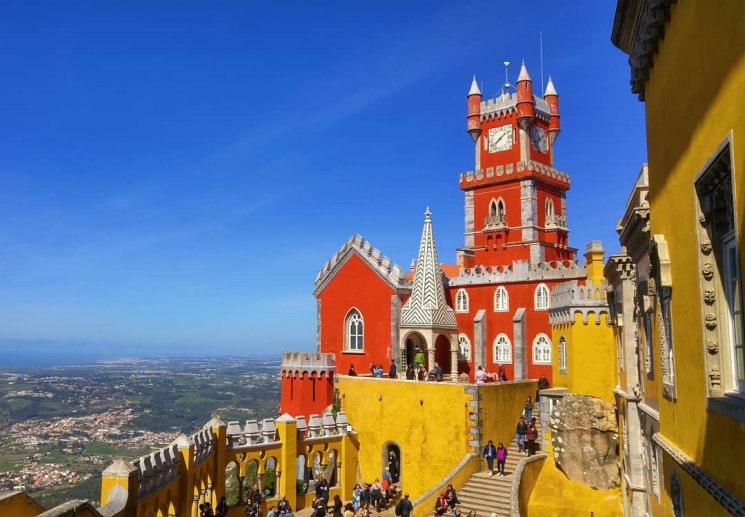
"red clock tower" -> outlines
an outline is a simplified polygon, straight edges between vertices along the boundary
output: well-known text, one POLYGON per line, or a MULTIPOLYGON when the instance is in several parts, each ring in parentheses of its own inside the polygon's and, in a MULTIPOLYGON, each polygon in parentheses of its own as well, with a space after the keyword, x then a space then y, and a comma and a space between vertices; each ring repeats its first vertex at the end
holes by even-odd
POLYGON ((460 187, 465 193, 465 247, 459 251, 461 266, 511 264, 515 259, 535 263, 575 259, 576 250, 568 246, 568 231, 566 221, 565 195, 570 186, 569 177, 553 168, 553 148, 560 129, 557 93, 550 77, 543 97, 534 95, 532 81, 523 62, 514 90, 508 83, 496 98, 484 101, 475 77, 468 95, 467 129, 475 144, 475 171, 461 175, 460 187))

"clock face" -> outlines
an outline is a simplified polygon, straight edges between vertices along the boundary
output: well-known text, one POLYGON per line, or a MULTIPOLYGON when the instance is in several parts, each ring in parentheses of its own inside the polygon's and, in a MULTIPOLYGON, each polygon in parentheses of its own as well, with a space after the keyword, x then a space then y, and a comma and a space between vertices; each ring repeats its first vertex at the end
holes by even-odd
POLYGON ((547 135, 545 130, 538 126, 534 125, 530 127, 530 137, 533 147, 537 150, 541 152, 546 152, 548 149, 547 135))
POLYGON ((511 149, 513 141, 512 135, 513 133, 511 124, 505 125, 490 129, 488 133, 488 149, 489 153, 494 153, 511 149))

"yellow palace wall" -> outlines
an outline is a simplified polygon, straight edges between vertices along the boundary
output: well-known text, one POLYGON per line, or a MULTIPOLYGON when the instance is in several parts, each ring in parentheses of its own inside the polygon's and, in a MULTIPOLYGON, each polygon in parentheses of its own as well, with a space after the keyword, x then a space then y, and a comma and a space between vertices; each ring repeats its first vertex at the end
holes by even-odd
MULTIPOLYGON (((653 234, 663 234, 669 246, 672 282, 672 329, 676 382, 676 401, 663 397, 660 390, 659 350, 655 350, 655 386, 658 392, 661 434, 741 499, 745 494, 745 477, 741 474, 745 459, 745 424, 706 410, 707 385, 702 338, 702 313, 700 289, 696 213, 694 209, 694 178, 726 137, 732 137, 734 192, 737 205, 735 215, 739 236, 741 272, 743 268, 743 232, 745 225, 745 182, 741 179, 745 171, 745 112, 742 108, 745 91, 745 32, 742 26, 745 15, 745 2, 725 0, 712 3, 707 0, 685 0, 674 5, 646 89, 646 108, 650 181, 651 228, 653 234)), ((673 513, 669 497, 671 472, 675 470, 681 481, 686 515, 714 515, 722 509, 666 452, 662 468, 665 489, 664 514, 673 513)))

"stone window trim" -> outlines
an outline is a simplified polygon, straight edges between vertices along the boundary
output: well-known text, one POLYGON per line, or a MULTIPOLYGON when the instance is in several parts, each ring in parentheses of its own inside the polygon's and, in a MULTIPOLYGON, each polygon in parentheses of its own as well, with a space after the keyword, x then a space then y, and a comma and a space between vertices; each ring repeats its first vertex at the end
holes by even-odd
POLYGON ((559 337, 558 350, 558 359, 559 371, 562 375, 567 373, 567 344, 565 336, 563 334, 559 337))
POLYGON ((344 345, 341 353, 350 354, 364 354, 364 319, 360 310, 355 307, 351 307, 345 316, 344 321, 344 345))
POLYGON ((512 364, 512 346, 509 338, 505 333, 501 333, 494 339, 493 350, 493 362, 497 364, 512 364))
POLYGON ((494 312, 509 312, 509 295, 507 290, 504 286, 500 286, 495 290, 494 299, 494 312))
POLYGON ((657 328, 657 339, 660 356, 660 367, 662 379, 662 393, 664 397, 672 401, 676 400, 676 382, 672 313, 672 299, 673 287, 671 271, 671 262, 667 242, 663 234, 654 234, 650 242, 648 281, 648 292, 653 298, 654 311, 657 328))
POLYGON ((743 332, 742 299, 741 286, 742 279, 739 229, 735 188, 736 171, 733 156, 732 133, 731 130, 707 159, 694 178, 698 242, 699 276, 702 340, 704 366, 707 376, 707 409, 743 423, 743 406, 745 402, 745 379, 742 336, 743 332), (731 266, 728 257, 735 265, 731 266))
POLYGON ((549 290, 546 284, 540 283, 536 288, 534 292, 534 310, 548 310, 550 305, 550 301, 549 290))
POLYGON ((472 354, 471 353, 471 345, 470 340, 466 334, 458 334, 458 359, 462 361, 471 361, 472 354))
POLYGON ((552 364, 551 357, 551 340, 545 333, 541 333, 537 335, 533 341, 533 357, 532 355, 533 364, 544 364, 548 365, 552 364))
POLYGON ((457 313, 469 313, 469 298, 468 294, 466 290, 461 288, 457 291, 456 296, 456 309, 455 307, 457 313))

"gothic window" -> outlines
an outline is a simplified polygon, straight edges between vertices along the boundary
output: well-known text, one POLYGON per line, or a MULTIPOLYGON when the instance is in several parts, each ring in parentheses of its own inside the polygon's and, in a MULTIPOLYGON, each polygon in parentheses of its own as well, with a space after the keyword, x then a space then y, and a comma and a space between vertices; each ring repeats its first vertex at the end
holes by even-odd
POLYGON ((551 198, 547 198, 545 204, 545 222, 547 226, 555 223, 555 210, 553 201, 551 198))
POLYGON ((535 291, 534 296, 534 306, 536 310, 547 310, 549 307, 549 292, 548 287, 544 284, 539 284, 535 291))
POLYGON ((351 309, 348 314, 345 321, 345 336, 346 334, 345 350, 356 352, 364 350, 364 329, 362 316, 357 309, 351 309))
POLYGON ((727 144, 706 169, 696 183, 702 226, 699 236, 701 259, 702 292, 704 304, 704 342, 709 354, 719 354, 720 367, 715 371, 712 367, 709 373, 711 387, 745 395, 745 363, 740 263, 738 235, 735 220, 735 208, 730 148, 727 144))
POLYGON ((649 455, 650 453, 650 464, 651 470, 652 492, 659 502, 660 498, 660 482, 659 459, 659 450, 656 444, 652 442, 650 448, 649 455))
POLYGON ((533 364, 551 364, 551 342, 545 334, 538 334, 533 342, 533 364))
POLYGON ((492 218, 496 218, 498 212, 497 211, 497 205, 496 200, 492 199, 490 203, 489 210, 489 217, 492 218))
POLYGON ((512 352, 510 340, 506 335, 502 333, 497 336, 494 342, 493 358, 495 363, 504 364, 512 363, 512 352))
POLYGON ((469 338, 464 334, 458 334, 458 357, 460 361, 471 361, 471 346, 469 338))
POLYGON ((494 312, 504 312, 509 310, 509 302, 508 293, 505 287, 501 286, 496 289, 494 296, 494 312))
POLYGON ((566 339, 562 334, 559 339, 558 350, 558 355, 559 369, 560 373, 567 373, 567 346, 566 339))
POLYGON ((465 289, 460 289, 456 295, 456 312, 463 313, 467 313, 469 310, 469 301, 468 294, 465 289))
POLYGON ((506 220, 506 213, 504 200, 500 199, 497 205, 497 215, 500 222, 505 222, 506 220))

